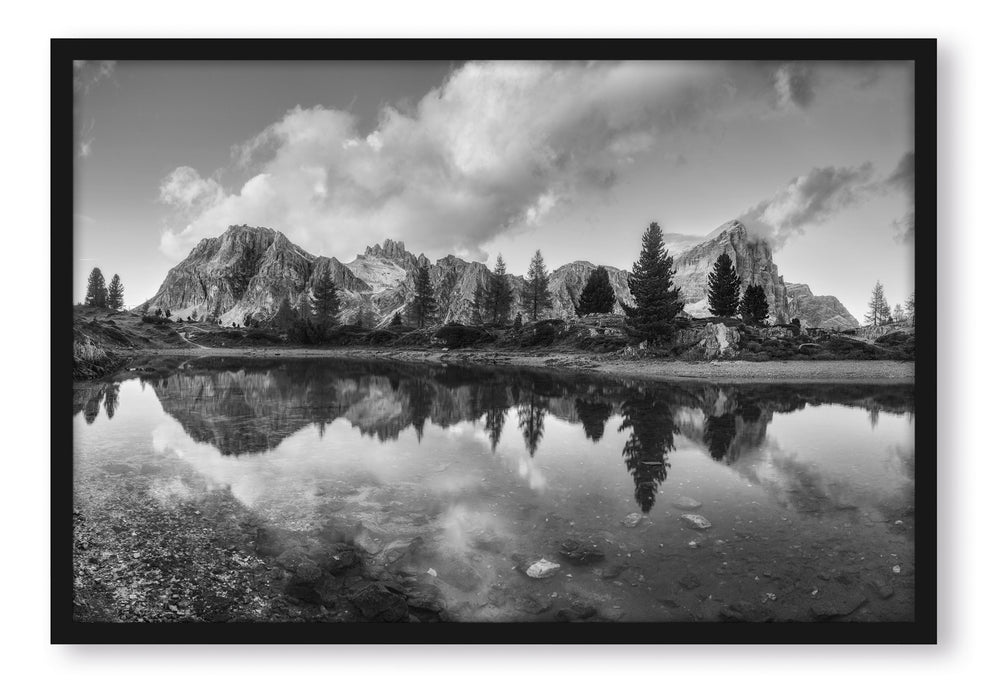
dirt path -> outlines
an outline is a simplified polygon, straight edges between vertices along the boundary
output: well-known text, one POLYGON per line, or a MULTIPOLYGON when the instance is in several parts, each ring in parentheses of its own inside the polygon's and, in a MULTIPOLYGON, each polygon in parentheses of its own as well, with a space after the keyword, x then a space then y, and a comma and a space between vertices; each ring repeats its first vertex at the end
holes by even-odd
POLYGON ((498 365, 563 369, 621 377, 647 379, 697 379, 747 382, 789 381, 807 383, 839 383, 914 384, 914 362, 873 360, 869 361, 805 361, 797 360, 760 362, 738 361, 689 362, 683 361, 638 359, 619 359, 579 353, 563 353, 529 354, 471 349, 452 351, 415 349, 335 348, 207 348, 188 341, 192 347, 187 350, 174 348, 149 351, 154 355, 173 355, 253 357, 352 357, 438 364, 475 364, 487 366, 498 365))

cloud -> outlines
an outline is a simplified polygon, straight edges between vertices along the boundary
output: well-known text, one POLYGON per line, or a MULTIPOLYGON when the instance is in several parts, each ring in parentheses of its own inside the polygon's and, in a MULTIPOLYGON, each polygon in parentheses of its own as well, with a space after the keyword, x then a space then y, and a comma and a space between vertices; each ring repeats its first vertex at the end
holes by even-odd
MULTIPOLYGON (((601 63, 497 62, 464 64, 411 107, 384 106, 374 127, 363 134, 351 112, 320 106, 293 109, 251 139, 234 147, 225 177, 244 177, 243 186, 226 186, 187 167, 177 169, 161 184, 161 199, 174 208, 163 229, 162 249, 177 257, 205 236, 218 236, 228 225, 242 223, 274 227, 314 252, 342 256, 389 236, 429 255, 450 249, 453 240, 470 255, 483 260, 482 245, 500 233, 522 233, 551 219, 568 203, 606 194, 638 159, 658 148, 663 135, 677 129, 697 129, 719 104, 741 97, 728 88, 743 71, 733 64, 659 62, 601 63)), ((774 87, 766 72, 754 82, 752 67, 741 82, 747 95, 763 108, 774 87)))
POLYGON ((805 227, 823 223, 840 211, 859 202, 876 191, 873 166, 868 162, 856 167, 815 167, 805 174, 792 180, 772 196, 755 205, 739 217, 751 234, 771 241, 779 249, 791 235, 804 233, 805 227))
POLYGON ((778 106, 785 108, 792 108, 805 109, 810 106, 815 96, 814 89, 818 81, 818 77, 813 64, 805 63, 788 63, 778 67, 774 73, 774 84, 776 89, 778 106))
POLYGON ((82 158, 86 158, 90 156, 92 152, 92 145, 95 139, 91 138, 82 140, 81 139, 78 151, 78 155, 82 158))
POLYGON ((73 60, 74 90, 77 94, 86 94, 99 83, 112 78, 116 65, 116 61, 97 61, 73 60))
POLYGON ((159 197, 162 202, 179 208, 183 210, 189 210, 198 207, 202 208, 214 205, 223 197, 223 189, 217 181, 211 178, 202 178, 195 169, 187 166, 181 166, 168 175, 160 184, 159 191, 159 197))
POLYGON ((915 152, 911 151, 904 154, 890 175, 884 180, 883 185, 886 189, 903 192, 908 197, 908 209, 902 217, 892 222, 895 233, 894 239, 902 243, 912 243, 915 239, 915 209, 914 205, 915 193, 915 152))

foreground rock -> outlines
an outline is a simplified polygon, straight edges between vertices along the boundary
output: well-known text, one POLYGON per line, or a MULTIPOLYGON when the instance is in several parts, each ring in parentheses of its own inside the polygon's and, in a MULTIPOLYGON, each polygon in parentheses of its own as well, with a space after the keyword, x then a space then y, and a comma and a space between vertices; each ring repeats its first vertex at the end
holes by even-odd
POLYGON ((702 507, 702 503, 692 498, 685 496, 680 496, 676 499, 675 499, 672 505, 676 508, 683 510, 695 510, 702 507))
POLYGON ((635 528, 643 521, 645 516, 639 513, 631 513, 621 520, 622 525, 628 528, 635 528))
POLYGON ((680 521, 686 526, 695 530, 706 530, 712 527, 712 525, 710 521, 702 515, 693 513, 685 513, 680 516, 680 521))
POLYGON ((559 571, 560 565, 545 559, 539 559, 531 564, 525 569, 525 573, 528 577, 536 579, 543 579, 551 577, 559 571))

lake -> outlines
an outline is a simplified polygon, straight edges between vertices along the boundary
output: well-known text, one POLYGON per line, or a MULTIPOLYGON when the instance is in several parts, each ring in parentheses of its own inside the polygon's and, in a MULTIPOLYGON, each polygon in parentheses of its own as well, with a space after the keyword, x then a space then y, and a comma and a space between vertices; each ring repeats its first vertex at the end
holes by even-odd
POLYGON ((114 381, 76 384, 74 400, 75 619, 87 621, 791 621, 908 621, 914 619, 914 392, 911 386, 738 384, 648 382, 500 367, 431 366, 341 359, 158 358, 114 381))

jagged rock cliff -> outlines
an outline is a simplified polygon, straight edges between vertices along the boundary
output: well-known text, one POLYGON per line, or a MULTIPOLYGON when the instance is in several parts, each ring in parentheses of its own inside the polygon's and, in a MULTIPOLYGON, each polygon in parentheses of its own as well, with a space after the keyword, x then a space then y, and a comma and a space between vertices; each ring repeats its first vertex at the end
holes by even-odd
MULTIPOLYGON (((341 292, 341 320, 347 324, 361 320, 367 326, 386 325, 397 312, 405 312, 414 295, 415 270, 426 265, 439 303, 440 322, 471 322, 473 296, 479 284, 487 285, 493 273, 484 265, 448 255, 432 263, 426 256, 409 253, 401 242, 389 240, 369 247, 349 263, 310 254, 287 239, 282 233, 266 228, 231 226, 221 236, 202 240, 180 264, 170 270, 157 294, 141 306, 171 310, 173 317, 212 317, 224 324, 242 323, 249 314, 264 320, 271 317, 285 298, 296 308, 306 294, 311 294, 316 281, 329 272, 341 292)), ((680 287, 689 315, 707 317, 707 277, 720 253, 729 253, 744 284, 760 284, 766 293, 773 321, 798 317, 810 327, 855 327, 856 321, 834 297, 815 297, 805 285, 786 284, 773 261, 769 243, 750 240, 742 223, 732 220, 703 239, 671 233, 675 270, 675 283, 680 287)), ((549 285, 552 306, 549 315, 560 318, 576 317, 576 303, 595 265, 585 260, 561 265, 550 274, 549 285)), ((632 304, 627 271, 606 267, 618 301, 632 304)), ((515 302, 510 316, 523 311, 520 301, 524 282, 522 277, 509 275, 515 302)), ((622 313, 618 302, 613 312, 622 313)))
POLYGON ((750 239, 743 223, 734 220, 723 225, 688 250, 674 257, 675 283, 680 289, 685 301, 685 311, 693 316, 700 317, 710 316, 707 298, 708 275, 712 270, 716 260, 723 252, 729 255, 742 282, 742 290, 753 283, 764 288, 770 309, 770 320, 783 322, 790 319, 785 283, 772 259, 772 249, 766 241, 750 239))
POLYGON ((835 296, 817 296, 812 293, 808 285, 799 283, 787 283, 786 287, 788 303, 793 315, 802 319, 803 324, 812 327, 844 330, 860 326, 857 320, 835 296))

